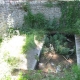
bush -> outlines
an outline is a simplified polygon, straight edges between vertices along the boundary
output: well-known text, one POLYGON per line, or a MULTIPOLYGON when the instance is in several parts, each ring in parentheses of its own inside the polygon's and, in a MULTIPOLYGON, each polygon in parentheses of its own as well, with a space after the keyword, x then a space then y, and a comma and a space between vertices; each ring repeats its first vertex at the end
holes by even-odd
POLYGON ((63 55, 68 54, 70 49, 62 46, 60 46, 62 45, 58 46, 58 50, 55 50, 60 54, 65 54, 63 55))
POLYGON ((44 73, 42 74, 42 73, 38 72, 37 70, 35 73, 33 70, 31 73, 30 71, 27 74, 23 75, 21 74, 19 76, 18 80, 80 80, 80 68, 77 67, 77 66, 74 66, 71 68, 71 71, 68 71, 66 70, 63 72, 63 75, 62 74, 60 75, 60 73, 57 74, 55 75, 55 74, 54 75, 50 73, 45 73, 45 74, 44 73), (46 74, 47 76, 45 76, 46 74), (31 74, 32 73, 32 75, 31 74), (43 74, 44 74, 44 75, 43 74))
POLYGON ((44 45, 47 47, 49 47, 50 41, 48 37, 46 37, 44 45))
POLYGON ((74 27, 74 25, 80 17, 79 15, 80 13, 80 7, 79 9, 80 5, 80 2, 78 1, 72 1, 74 2, 67 1, 63 2, 65 1, 61 1, 60 3, 59 1, 59 4, 61 8, 62 15, 60 19, 60 30, 63 29, 62 32, 64 29, 64 33, 66 31, 68 33, 73 33, 73 34, 77 33, 80 34, 78 33, 79 31, 78 32, 76 31, 80 28, 79 27, 74 27), (75 29, 77 28, 77 30, 75 29))
POLYGON ((21 74, 23 73, 20 74, 18 80, 42 80, 42 77, 41 72, 37 71, 37 72, 32 71, 34 72, 28 71, 28 73, 24 75, 21 74))
POLYGON ((68 49, 68 43, 66 41, 66 37, 64 35, 60 34, 56 34, 52 37, 54 38, 52 39, 54 47, 57 53, 62 54, 68 54, 70 49, 69 47, 68 49), (64 42, 64 43, 63 44, 63 42, 64 42))
POLYGON ((29 3, 25 3, 27 4, 23 4, 22 7, 22 8, 25 12, 30 11, 30 7, 29 3))
POLYGON ((50 1, 47 1, 44 5, 44 6, 49 8, 53 7, 53 5, 52 1, 48 0, 50 1))
POLYGON ((41 30, 45 29, 48 23, 48 22, 43 14, 39 13, 35 14, 29 13, 28 14, 24 16, 24 20, 23 27, 22 27, 25 32, 26 29, 26 32, 30 30, 31 29, 40 29, 38 30, 42 29, 41 30))
POLYGON ((50 31, 48 32, 53 31, 51 32, 55 31, 56 32, 57 31, 59 27, 58 23, 58 19, 56 18, 52 19, 54 20, 48 20, 47 25, 45 28, 45 30, 50 31))

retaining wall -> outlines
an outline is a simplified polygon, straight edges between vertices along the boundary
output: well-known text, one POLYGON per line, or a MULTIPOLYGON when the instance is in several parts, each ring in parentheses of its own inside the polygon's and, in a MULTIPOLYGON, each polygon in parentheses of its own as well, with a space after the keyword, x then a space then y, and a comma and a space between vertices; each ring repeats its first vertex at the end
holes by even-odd
MULTIPOLYGON (((0 33, 3 32, 5 32, 4 29, 1 29, 5 27, 6 30, 6 27, 21 27, 23 23, 23 19, 25 14, 27 14, 27 12, 25 12, 22 8, 22 4, 25 3, 26 3, 25 0, 24 1, 20 0, 1 0, 3 1, 0 0, 0 33)), ((31 9, 34 14, 39 12, 44 14, 46 17, 46 18, 50 19, 51 17, 51 19, 56 18, 60 18, 61 15, 60 8, 56 6, 54 6, 51 8, 46 7, 43 5, 45 1, 42 0, 42 2, 37 0, 38 1, 34 0, 36 1, 30 1, 30 3, 31 9)), ((56 4, 56 2, 53 2, 53 4, 56 4)))

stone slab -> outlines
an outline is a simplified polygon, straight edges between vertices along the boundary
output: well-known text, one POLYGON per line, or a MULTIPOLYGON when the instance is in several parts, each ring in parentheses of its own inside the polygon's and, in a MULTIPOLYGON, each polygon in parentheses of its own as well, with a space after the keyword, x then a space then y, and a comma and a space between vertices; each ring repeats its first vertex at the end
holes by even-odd
POLYGON ((80 35, 75 35, 75 39, 76 51, 77 61, 77 65, 80 65, 80 35))

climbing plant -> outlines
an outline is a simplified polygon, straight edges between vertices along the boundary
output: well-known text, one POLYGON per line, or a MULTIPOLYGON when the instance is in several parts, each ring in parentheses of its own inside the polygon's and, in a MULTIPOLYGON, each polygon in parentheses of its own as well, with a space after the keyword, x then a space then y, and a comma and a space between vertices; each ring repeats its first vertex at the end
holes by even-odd
POLYGON ((64 29, 64 32, 66 31, 66 32, 69 32, 69 33, 79 33, 79 31, 76 30, 79 29, 79 27, 75 27, 77 25, 75 24, 80 17, 79 15, 80 15, 80 2, 79 1, 65 1, 65 2, 64 1, 59 2, 59 5, 61 8, 62 15, 60 19, 60 27, 62 30, 64 29), (75 24, 75 25, 74 24, 75 24))

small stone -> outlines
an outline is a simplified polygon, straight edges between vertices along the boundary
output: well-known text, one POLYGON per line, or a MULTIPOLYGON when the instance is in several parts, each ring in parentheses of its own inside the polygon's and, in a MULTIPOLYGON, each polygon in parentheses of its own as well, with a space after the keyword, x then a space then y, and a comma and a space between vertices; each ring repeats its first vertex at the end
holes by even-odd
POLYGON ((44 63, 39 63, 39 69, 43 69, 45 67, 44 63))
POLYGON ((56 74, 57 73, 61 71, 61 65, 58 65, 56 70, 56 74))
POLYGON ((55 63, 51 62, 51 65, 54 66, 54 64, 55 63))

